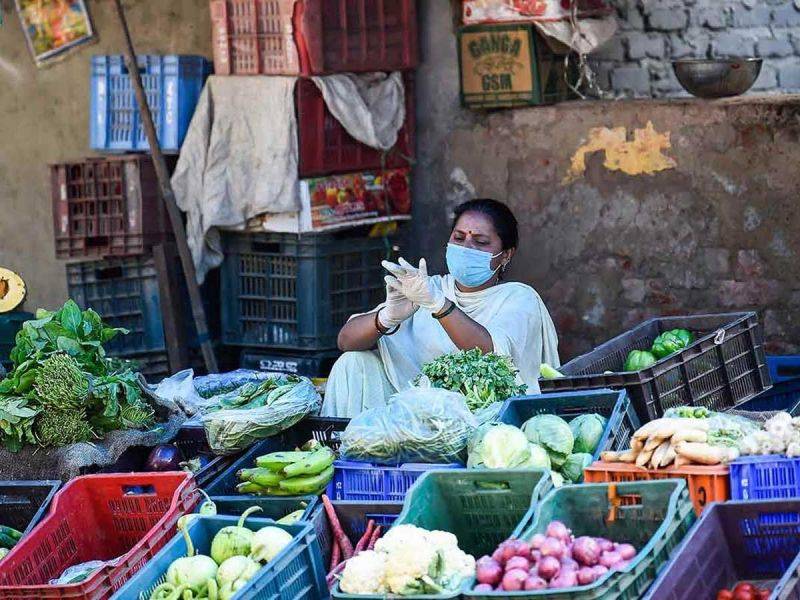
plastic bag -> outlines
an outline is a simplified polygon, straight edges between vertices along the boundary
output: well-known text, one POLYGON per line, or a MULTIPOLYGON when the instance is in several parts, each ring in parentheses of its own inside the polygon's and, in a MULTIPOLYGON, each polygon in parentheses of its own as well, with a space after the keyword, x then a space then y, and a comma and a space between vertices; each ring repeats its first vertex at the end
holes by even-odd
POLYGON ((400 464, 408 462, 425 463, 446 463, 463 462, 463 453, 470 438, 478 426, 477 420, 467 407, 465 397, 458 393, 436 388, 412 388, 393 395, 386 405, 368 410, 353 418, 341 436, 340 452, 346 459, 387 464, 400 464))
MULTIPOLYGON (((209 445, 215 454, 230 454, 244 450, 259 440, 275 435, 295 424, 308 414, 318 412, 321 402, 321 398, 312 382, 304 377, 294 377, 290 384, 286 378, 270 377, 283 385, 269 394, 265 405, 252 408, 233 408, 204 412, 202 419, 209 445)), ((212 400, 230 399, 230 393, 216 396, 212 400)))
POLYGON ((94 560, 69 567, 64 571, 60 577, 50 580, 48 585, 66 585, 78 583, 84 581, 93 573, 107 564, 113 564, 115 561, 106 561, 94 560))
POLYGON ((245 369, 239 369, 225 373, 211 374, 194 378, 194 385, 195 389, 200 396, 207 399, 217 395, 233 391, 248 383, 257 383, 275 375, 267 373, 245 369))

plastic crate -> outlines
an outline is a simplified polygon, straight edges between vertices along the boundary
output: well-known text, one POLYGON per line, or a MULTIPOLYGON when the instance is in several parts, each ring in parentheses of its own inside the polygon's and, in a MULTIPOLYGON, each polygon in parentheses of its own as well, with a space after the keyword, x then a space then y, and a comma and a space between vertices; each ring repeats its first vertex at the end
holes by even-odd
MULTIPOLYGON (((162 152, 177 153, 184 139, 205 81, 211 70, 211 64, 203 56, 175 55, 137 55, 137 63, 162 152)), ((138 105, 128 69, 122 55, 93 56, 91 71, 90 123, 90 147, 95 150, 124 152, 149 150, 149 144, 145 135, 138 105)))
POLYGON ((464 466, 460 464, 438 464, 408 463, 397 466, 389 466, 353 461, 338 460, 334 462, 335 469, 334 475, 325 493, 333 500, 395 502, 403 502, 408 491, 417 479, 427 471, 442 469, 459 469, 464 466))
POLYGON ((225 256, 221 273, 223 343, 231 345, 312 350, 336 349, 336 338, 341 327, 352 314, 366 312, 383 302, 385 294, 384 272, 380 264, 391 252, 385 239, 362 236, 306 235, 268 233, 248 234, 227 233, 223 238, 225 256))
POLYGON ((51 165, 51 186, 56 258, 69 258, 140 255, 152 245, 171 238, 172 230, 164 203, 160 200, 156 175, 152 160, 145 156, 88 158, 81 161, 51 165))
POLYGON ((686 480, 690 497, 698 517, 706 507, 713 502, 723 502, 731 498, 731 487, 728 467, 719 465, 713 466, 707 466, 701 465, 678 467, 673 466, 656 470, 640 468, 634 465, 623 463, 596 462, 585 469, 584 474, 584 481, 588 483, 608 483, 656 480, 681 478, 686 480))
POLYGON ((217 507, 217 515, 239 516, 250 507, 255 506, 261 507, 261 511, 254 513, 254 517, 271 519, 276 521, 298 510, 305 510, 301 520, 311 521, 319 505, 318 497, 308 497, 308 500, 291 497, 246 497, 242 496, 236 497, 228 496, 224 497, 213 497, 213 501, 217 507))
POLYGON ((771 378, 774 384, 792 379, 800 378, 800 355, 787 355, 785 356, 767 356, 766 358, 771 378))
POLYGON ((404 76, 406 117, 405 123, 399 131, 396 146, 385 152, 370 147, 354 139, 330 112, 317 85, 310 79, 299 79, 295 89, 299 142, 299 171, 301 178, 329 174, 401 168, 409 167, 415 155, 415 111, 413 74, 407 72, 404 76))
POLYGON ((634 545, 639 553, 622 571, 611 571, 592 584, 562 591, 548 590, 512 593, 504 592, 478 593, 467 591, 463 597, 488 599, 510 597, 521 600, 549 599, 570 600, 602 599, 607 600, 634 600, 640 598, 655 578, 657 573, 670 558, 696 520, 683 479, 632 483, 572 485, 553 490, 530 511, 531 525, 522 532, 522 539, 529 539, 536 533, 543 533, 551 520, 560 520, 570 528, 575 536, 599 536, 618 541, 625 541, 634 545))
POLYGON ((772 388, 745 402, 736 406, 734 410, 741 411, 756 411, 760 412, 783 411, 787 412, 794 416, 800 415, 800 379, 785 379, 773 385, 772 388))
POLYGON ((542 392, 602 388, 625 388, 630 395, 639 418, 643 423, 661 417, 668 408, 687 405, 700 406, 719 411, 739 405, 772 386, 764 354, 762 329, 755 312, 657 318, 649 320, 587 353, 568 362, 560 368, 563 378, 539 381, 542 392), (652 367, 635 372, 621 372, 622 367, 629 352, 635 349, 649 349, 658 334, 675 328, 684 328, 694 332, 698 339, 684 350, 660 360, 652 367))
POLYGON ((265 372, 298 375, 310 378, 327 377, 335 361, 341 354, 338 350, 303 353, 288 353, 272 352, 264 350, 258 351, 243 350, 239 364, 240 368, 265 372))
POLYGON ((155 555, 174 534, 178 518, 193 509, 199 497, 193 478, 187 473, 171 472, 167 473, 92 475, 75 478, 65 485, 53 498, 49 512, 29 535, 22 539, 0 563, 0 597, 24 600, 74 599, 97 600, 109 598, 146 562, 155 555), (117 559, 114 565, 107 564, 79 583, 59 586, 47 585, 50 579, 59 577, 66 568, 90 560, 108 560, 117 559))
POLYGON ((731 502, 711 505, 690 533, 644 597, 648 600, 715 600, 720 589, 732 589, 737 582, 745 581, 772 589, 771 599, 800 599, 800 588, 797 583, 798 552, 800 548, 800 501, 771 501, 767 502, 731 502))
MULTIPOLYGON (((376 525, 380 525, 384 533, 393 525, 403 508, 403 504, 399 502, 373 502, 365 503, 345 501, 332 501, 333 505, 342 528, 354 546, 365 532, 368 520, 373 519, 376 525)), ((327 514, 323 506, 318 506, 311 517, 320 545, 324 565, 329 566, 332 552, 333 536, 327 514)))
POLYGON ((417 21, 415 0, 394 0, 390 2, 375 2, 371 0, 351 0, 345 3, 337 0, 217 0, 210 0, 215 74, 220 75, 306 75, 345 72, 395 71, 413 69, 417 63, 417 21))
POLYGON ((18 331, 22 328, 22 324, 26 321, 34 319, 34 314, 22 311, 14 311, 8 313, 0 314, 0 364, 10 368, 12 363, 10 358, 10 354, 15 345, 15 338, 18 331))
POLYGON ((34 481, 0 481, 0 524, 21 531, 25 535, 29 534, 45 514, 53 497, 61 485, 61 481, 38 480, 34 481))
POLYGON ((788 458, 784 456, 743 456, 730 463, 731 498, 736 500, 800 499, 800 458, 788 458))
POLYGON ((593 458, 598 461, 601 452, 609 450, 620 450, 628 448, 632 434, 640 427, 640 422, 625 391, 599 390, 581 392, 571 392, 512 398, 505 402, 497 419, 500 422, 520 427, 529 419, 538 414, 554 414, 568 421, 582 414, 596 413, 607 419, 606 426, 595 450, 593 458))
POLYGON ((336 451, 338 451, 341 442, 340 438, 341 434, 346 428, 350 421, 350 418, 328 417, 320 417, 312 416, 303 419, 291 428, 299 439, 307 440, 314 439, 336 451))
MULTIPOLYGON (((244 525, 255 531, 263 527, 272 526, 285 530, 293 536, 293 541, 283 549, 235 594, 236 598, 252 600, 308 600, 325 598, 328 594, 325 579, 325 570, 322 564, 315 534, 308 522, 291 525, 280 525, 269 519, 250 517, 244 525)), ((151 560, 114 596, 114 600, 140 600, 140 593, 147 599, 155 587, 164 581, 165 572, 173 561, 186 555, 187 547, 183 535, 177 535, 151 560)), ((224 527, 236 525, 238 517, 224 516, 203 516, 189 524, 188 531, 197 553, 208 555, 214 536, 224 527)))

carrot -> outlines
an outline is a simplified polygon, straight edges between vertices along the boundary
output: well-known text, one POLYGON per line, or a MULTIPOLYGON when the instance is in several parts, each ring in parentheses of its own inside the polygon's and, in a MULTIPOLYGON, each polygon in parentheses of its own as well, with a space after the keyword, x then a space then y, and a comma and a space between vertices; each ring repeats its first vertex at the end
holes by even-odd
POLYGON ((354 550, 352 544, 344 532, 339 521, 334 508, 327 495, 322 494, 321 498, 324 506, 335 538, 338 542, 341 548, 342 553, 342 557, 345 561, 353 556, 354 550))
POLYGON ((376 542, 380 538, 381 534, 382 527, 379 525, 375 527, 375 528, 370 538, 370 540, 367 546, 367 550, 373 550, 376 542))
POLYGON ((355 548, 355 554, 357 554, 361 551, 365 549, 371 537, 375 523, 371 518, 368 522, 365 532, 359 540, 355 548))
POLYGON ((326 578, 326 582, 329 588, 329 589, 333 587, 338 578, 337 576, 345 569, 346 561, 342 562, 330 571, 326 578))
POLYGON ((338 543, 335 538, 332 542, 331 558, 329 568, 329 570, 333 570, 341 561, 341 550, 338 543))

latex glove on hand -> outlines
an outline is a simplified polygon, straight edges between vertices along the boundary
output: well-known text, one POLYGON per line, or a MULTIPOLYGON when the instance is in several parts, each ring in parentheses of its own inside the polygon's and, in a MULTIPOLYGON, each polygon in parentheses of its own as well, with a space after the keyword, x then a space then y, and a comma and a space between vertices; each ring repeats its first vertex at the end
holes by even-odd
POLYGON ((425 259, 420 260, 419 267, 415 267, 401 257, 398 264, 383 260, 382 265, 396 277, 397 284, 390 284, 396 286, 409 301, 429 311, 434 314, 440 312, 444 307, 447 300, 442 290, 434 286, 428 273, 425 259))
POLYGON ((388 329, 392 329, 410 317, 418 310, 419 306, 412 303, 402 292, 402 287, 396 278, 392 276, 385 276, 386 288, 386 300, 383 306, 378 313, 378 320, 382 327, 388 329))

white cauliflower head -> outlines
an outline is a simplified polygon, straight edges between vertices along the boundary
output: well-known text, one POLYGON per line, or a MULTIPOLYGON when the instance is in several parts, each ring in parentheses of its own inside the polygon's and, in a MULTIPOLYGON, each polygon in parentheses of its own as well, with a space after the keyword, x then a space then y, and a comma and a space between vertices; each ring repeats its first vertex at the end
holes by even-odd
POLYGON ((377 541, 374 547, 376 551, 390 553, 409 545, 415 546, 428 545, 427 535, 428 532, 413 525, 408 524, 404 524, 393 527, 382 537, 377 541))
POLYGON ((339 584, 341 591, 351 594, 383 594, 387 592, 386 579, 387 554, 366 550, 347 560, 339 584))
POLYGON ((435 575, 436 562, 439 558, 438 552, 429 545, 399 547, 387 556, 386 582, 388 590, 393 593, 403 595, 420 594, 426 591, 422 586, 423 582, 434 583, 430 575, 435 575))

